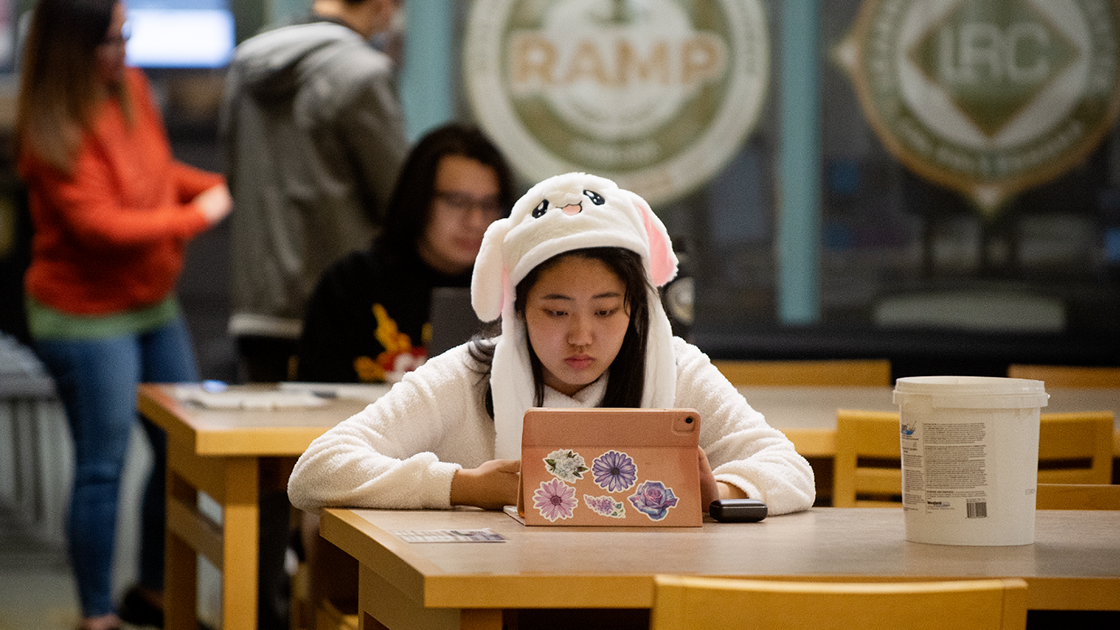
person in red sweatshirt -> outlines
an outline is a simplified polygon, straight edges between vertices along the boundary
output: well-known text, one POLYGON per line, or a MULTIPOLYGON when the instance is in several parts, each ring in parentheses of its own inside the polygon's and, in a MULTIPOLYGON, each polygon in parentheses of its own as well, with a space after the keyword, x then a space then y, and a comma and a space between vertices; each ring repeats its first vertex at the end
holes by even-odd
MULTIPOLYGON (((174 293, 187 241, 225 218, 233 206, 223 177, 175 161, 147 80, 139 70, 125 67, 125 10, 118 0, 40 0, 35 8, 25 46, 18 103, 16 146, 19 173, 27 186, 34 230, 31 265, 24 276, 28 324, 36 349, 54 379, 74 439, 75 469, 67 532, 81 609, 80 630, 108 630, 121 624, 112 601, 111 582, 119 487, 131 430, 136 419, 137 383, 198 380, 190 339, 174 293)), ((157 426, 142 422, 155 456, 143 501, 140 580, 124 599, 129 608, 160 612, 163 577, 165 437, 157 426)), ((150 614, 142 621, 163 623, 150 614)))

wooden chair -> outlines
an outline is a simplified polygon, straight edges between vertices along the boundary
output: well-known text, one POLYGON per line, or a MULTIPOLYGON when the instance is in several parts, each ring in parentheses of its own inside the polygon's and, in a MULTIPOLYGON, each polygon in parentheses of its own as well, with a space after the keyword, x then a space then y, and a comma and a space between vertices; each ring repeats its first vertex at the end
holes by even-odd
MULTIPOLYGON (((836 452, 834 458, 832 503, 834 507, 897 507, 901 499, 901 474, 899 432, 899 413, 893 412, 837 410, 836 452)), ((1112 472, 1113 413, 1107 412, 1040 413, 1039 466, 1038 483, 1087 484, 1109 484, 1112 472)))
POLYGON ((319 531, 319 515, 303 512, 300 516, 300 531, 304 547, 306 559, 299 564, 291 582, 291 609, 289 630, 359 630, 358 575, 358 561, 322 537, 319 531))
POLYGON ((1014 378, 1021 378, 1045 381, 1047 387, 1068 388, 1120 388, 1120 367, 1059 366, 1047 365, 1013 364, 1008 367, 1008 376, 1014 378))
POLYGON ((310 581, 311 568, 307 562, 301 562, 291 580, 290 616, 289 630, 360 630, 357 597, 340 601, 321 596, 313 597, 311 592, 310 581))
POLYGON ((676 576, 656 576, 653 608, 651 612, 651 630, 703 630, 711 628, 847 630, 851 628, 896 628, 905 630, 1024 629, 1027 617, 1027 584, 1022 579, 993 579, 934 582, 861 583, 748 580, 676 576))
POLYGON ((1036 509, 1087 510, 1120 510, 1120 485, 1104 484, 1051 484, 1039 483, 1037 487, 1036 502, 1036 509))
POLYGON ((1114 416, 1110 410, 1095 412, 1041 413, 1039 448, 1039 483, 1060 484, 1110 484, 1112 477, 1114 416))
POLYGON ((836 447, 834 458, 832 503, 834 507, 899 507, 901 500, 901 475, 899 426, 899 413, 874 411, 838 410, 837 416, 836 447))
POLYGON ((712 362, 732 384, 751 386, 888 386, 892 385, 890 361, 885 359, 864 360, 804 360, 782 361, 740 361, 718 360, 712 362))
POLYGON ((320 630, 360 630, 359 614, 354 610, 343 610, 333 601, 329 599, 322 599, 316 611, 316 622, 315 629, 320 630))

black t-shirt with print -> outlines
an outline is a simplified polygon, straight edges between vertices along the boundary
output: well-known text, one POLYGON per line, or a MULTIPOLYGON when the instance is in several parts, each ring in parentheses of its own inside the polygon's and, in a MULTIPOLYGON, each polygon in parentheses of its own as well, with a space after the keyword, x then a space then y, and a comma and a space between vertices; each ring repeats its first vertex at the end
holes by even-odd
POLYGON ((470 287, 471 271, 455 276, 446 275, 431 268, 413 252, 403 253, 376 242, 370 249, 353 252, 334 262, 321 276, 308 304, 298 348, 297 380, 308 382, 333 382, 350 383, 383 381, 385 372, 394 369, 394 364, 405 368, 423 357, 424 331, 428 323, 432 288, 441 286, 470 287))

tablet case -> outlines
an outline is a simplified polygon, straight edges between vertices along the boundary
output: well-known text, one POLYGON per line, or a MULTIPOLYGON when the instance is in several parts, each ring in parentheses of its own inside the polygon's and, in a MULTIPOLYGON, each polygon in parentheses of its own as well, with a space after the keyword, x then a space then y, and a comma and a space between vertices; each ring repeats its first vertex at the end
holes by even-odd
POLYGON ((527 525, 544 526, 702 526, 697 450, 700 425, 699 413, 690 409, 532 408, 524 416, 518 513, 527 525))

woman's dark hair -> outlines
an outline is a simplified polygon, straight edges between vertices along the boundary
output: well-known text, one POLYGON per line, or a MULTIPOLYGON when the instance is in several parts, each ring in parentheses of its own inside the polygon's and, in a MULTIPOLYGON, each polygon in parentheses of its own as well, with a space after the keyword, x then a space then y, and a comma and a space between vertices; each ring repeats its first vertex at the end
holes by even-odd
POLYGON ((398 254, 415 250, 430 220, 435 192, 435 186, 440 160, 446 156, 455 155, 475 160, 494 169, 499 185, 499 201, 503 217, 508 216, 514 200, 514 186, 511 171, 503 155, 480 130, 472 126, 453 123, 438 128, 424 136, 410 152, 402 168, 385 214, 385 224, 378 241, 382 247, 395 250, 398 254))
MULTIPOLYGON (((18 152, 30 151, 33 155, 68 174, 82 133, 91 122, 100 95, 96 69, 98 46, 103 43, 112 20, 113 10, 120 0, 40 0, 35 7, 24 46, 15 138, 18 152)), ((123 82, 116 86, 110 86, 111 93, 118 98, 126 117, 131 121, 131 108, 123 82)))
MULTIPOLYGON (((524 318, 528 293, 536 283, 542 273, 570 256, 601 261, 622 280, 625 288, 625 304, 629 311, 630 321, 619 351, 609 368, 610 372, 606 390, 599 407, 640 407, 644 389, 645 363, 648 331, 650 322, 649 286, 640 254, 627 249, 614 247, 601 247, 572 250, 553 256, 530 271, 518 284, 515 290, 514 310, 518 316, 524 318)), ((489 375, 493 362, 494 339, 485 332, 475 337, 471 347, 472 358, 479 364, 479 371, 484 377, 489 375)), ((529 355, 535 388, 534 401, 537 406, 543 405, 544 394, 543 366, 530 345, 529 355)), ((493 417, 492 391, 489 385, 486 389, 484 404, 489 415, 493 417)))

